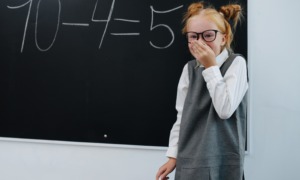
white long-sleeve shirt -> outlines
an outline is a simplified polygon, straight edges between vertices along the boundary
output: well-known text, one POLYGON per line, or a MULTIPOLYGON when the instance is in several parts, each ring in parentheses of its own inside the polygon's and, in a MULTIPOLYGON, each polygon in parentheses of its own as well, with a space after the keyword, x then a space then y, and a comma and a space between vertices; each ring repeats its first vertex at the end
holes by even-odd
MULTIPOLYGON (((248 88, 247 75, 247 68, 245 59, 241 56, 237 56, 234 60, 231 65, 228 69, 223 77, 220 71, 220 66, 225 62, 229 55, 227 50, 225 48, 216 58, 217 66, 213 66, 208 68, 204 70, 202 74, 206 83, 209 93, 212 99, 212 102, 217 113, 221 119, 226 119, 230 117, 235 111, 242 100, 248 88)), ((167 151, 166 156, 175 158, 177 157, 178 145, 180 126, 183 108, 186 96, 188 91, 189 85, 189 81, 188 68, 187 64, 183 67, 183 71, 179 81, 177 92, 176 106, 177 114, 177 119, 172 128, 170 133, 169 146, 167 151)), ((204 68, 202 65, 198 68, 204 68)))

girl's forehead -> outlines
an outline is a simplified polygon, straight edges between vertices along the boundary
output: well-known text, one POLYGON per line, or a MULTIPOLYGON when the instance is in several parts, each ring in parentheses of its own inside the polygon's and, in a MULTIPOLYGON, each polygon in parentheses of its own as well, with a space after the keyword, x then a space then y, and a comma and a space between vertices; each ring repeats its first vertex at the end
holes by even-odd
POLYGON ((209 17, 202 15, 196 15, 192 17, 187 21, 187 29, 190 31, 195 30, 193 31, 198 30, 196 31, 204 30, 202 31, 209 29, 216 29, 217 27, 217 26, 209 17))

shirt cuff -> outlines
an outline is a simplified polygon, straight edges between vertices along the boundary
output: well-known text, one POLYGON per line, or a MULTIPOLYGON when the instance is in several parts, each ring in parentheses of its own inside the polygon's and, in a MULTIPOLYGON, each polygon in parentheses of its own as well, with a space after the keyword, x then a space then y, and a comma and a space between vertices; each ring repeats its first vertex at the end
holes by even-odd
POLYGON ((203 70, 202 74, 206 82, 210 82, 210 81, 215 79, 217 81, 221 79, 222 79, 222 75, 220 71, 219 66, 213 66, 208 68, 204 70, 203 70))
POLYGON ((177 158, 177 154, 178 150, 177 146, 175 147, 169 147, 166 154, 167 157, 177 158))

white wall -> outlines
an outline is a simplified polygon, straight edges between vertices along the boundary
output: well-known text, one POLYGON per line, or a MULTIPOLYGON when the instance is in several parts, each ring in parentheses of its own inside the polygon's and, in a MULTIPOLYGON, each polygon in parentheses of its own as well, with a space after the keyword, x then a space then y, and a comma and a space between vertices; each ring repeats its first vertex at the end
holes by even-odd
MULTIPOLYGON (((251 152, 247 155, 245 168, 247 180, 289 180, 300 179, 300 139, 300 118, 298 114, 300 107, 300 75, 299 71, 300 65, 299 51, 300 43, 300 32, 299 13, 300 1, 296 0, 281 1, 277 0, 248 0, 249 46, 250 89, 251 121, 251 152)), ((164 150, 125 148, 112 147, 54 144, 19 142, 0 140, 0 180, 114 180, 150 180, 154 179, 156 171, 165 160, 164 150)))
POLYGON ((124 147, 114 147, 96 146, 92 144, 73 143, 59 142, 52 141, 50 144, 45 141, 40 141, 39 143, 31 142, 25 142, 21 140, 15 143, 13 139, 2 139, 0 142, 0 179, 3 180, 128 180, 137 180, 142 179, 149 180, 154 179, 156 171, 159 165, 165 161, 164 152, 163 150, 130 148, 124 147))
POLYGON ((299 54, 300 32, 299 9, 300 1, 296 0, 278 1, 280 0, 249 0, 248 11, 249 9, 249 54, 251 86, 250 92, 251 100, 252 138, 252 152, 246 159, 246 175, 252 180, 285 180, 300 179, 300 118, 299 114, 300 104, 300 61, 299 54))

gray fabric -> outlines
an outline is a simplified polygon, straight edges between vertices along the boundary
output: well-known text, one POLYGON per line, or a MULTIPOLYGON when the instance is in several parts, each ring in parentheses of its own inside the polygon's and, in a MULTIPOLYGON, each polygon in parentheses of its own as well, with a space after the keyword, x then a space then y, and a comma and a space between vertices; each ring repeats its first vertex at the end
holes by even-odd
MULTIPOLYGON (((182 117, 179 137, 178 152, 175 179, 178 180, 241 180, 243 175, 243 167, 245 146, 246 126, 246 108, 247 102, 246 95, 233 115, 228 119, 224 120, 220 119, 214 108, 204 79, 202 75, 203 67, 195 68, 196 64, 195 60, 188 62, 188 67, 190 83, 189 88, 185 102, 182 117)), ((223 76, 236 56, 235 54, 231 54, 227 60, 223 64, 220 69, 223 76)))

